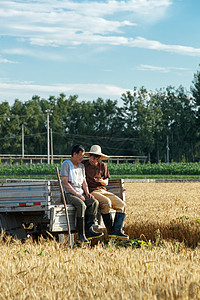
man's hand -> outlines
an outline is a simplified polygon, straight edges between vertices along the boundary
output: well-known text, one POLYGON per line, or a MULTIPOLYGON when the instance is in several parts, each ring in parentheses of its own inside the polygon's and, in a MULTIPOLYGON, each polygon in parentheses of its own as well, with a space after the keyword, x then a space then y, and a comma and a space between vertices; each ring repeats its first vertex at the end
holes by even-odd
POLYGON ((94 198, 94 196, 92 194, 88 193, 85 195, 89 198, 95 199, 94 198))
POLYGON ((85 201, 85 197, 83 195, 79 194, 75 195, 83 201, 85 201))
POLYGON ((64 187, 65 187, 68 192, 73 195, 77 197, 83 201, 85 201, 85 197, 81 194, 77 193, 75 189, 73 188, 69 182, 68 177, 64 176, 62 178, 64 187))

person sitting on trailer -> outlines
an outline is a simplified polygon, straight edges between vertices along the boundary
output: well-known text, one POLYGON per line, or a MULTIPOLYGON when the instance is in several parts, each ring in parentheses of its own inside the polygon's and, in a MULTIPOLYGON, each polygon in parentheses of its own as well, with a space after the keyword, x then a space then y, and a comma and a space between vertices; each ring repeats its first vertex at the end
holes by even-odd
POLYGON ((85 153, 85 155, 90 157, 90 159, 83 161, 84 167, 85 165, 86 178, 88 185, 90 193, 99 201, 99 205, 101 210, 102 217, 107 230, 108 236, 116 239, 118 238, 122 240, 128 240, 129 236, 123 233, 122 229, 125 217, 125 202, 117 196, 111 192, 107 191, 106 187, 104 187, 108 185, 108 180, 110 177, 109 171, 107 165, 99 159, 106 159, 110 157, 101 152, 101 147, 98 145, 93 145, 90 150, 90 151, 85 153), (110 211, 112 207, 116 212, 114 222, 113 221, 110 211))
POLYGON ((63 161, 60 171, 60 174, 62 181, 63 188, 67 204, 72 204, 76 209, 77 219, 78 241, 80 243, 89 243, 90 239, 102 237, 103 233, 95 232, 93 226, 96 220, 99 204, 92 194, 89 193, 89 191, 85 176, 85 167, 81 162, 83 158, 85 153, 85 148, 81 145, 75 145, 72 149, 71 155, 71 159, 63 161))

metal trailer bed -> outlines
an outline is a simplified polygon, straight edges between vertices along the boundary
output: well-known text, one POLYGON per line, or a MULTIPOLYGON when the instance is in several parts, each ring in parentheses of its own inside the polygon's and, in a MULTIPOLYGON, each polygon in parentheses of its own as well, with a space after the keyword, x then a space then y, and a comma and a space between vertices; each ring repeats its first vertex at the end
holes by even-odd
MULTIPOLYGON (((32 224, 33 229, 28 231, 31 233, 38 232, 40 235, 47 231, 55 234, 68 233, 68 229, 64 207, 61 201, 61 195, 58 181, 54 180, 8 180, 5 182, 0 183, 0 228, 12 235, 16 238, 21 239, 26 238, 27 234, 27 230, 26 226, 32 224)), ((110 179, 107 189, 118 196, 125 201, 124 183, 123 179, 110 179)), ((68 213, 72 235, 76 230, 76 215, 75 208, 71 205, 67 204, 68 213)), ((98 223, 97 227, 104 228, 100 212, 99 210, 98 219, 98 223)), ((112 212, 114 218, 115 211, 112 212)))

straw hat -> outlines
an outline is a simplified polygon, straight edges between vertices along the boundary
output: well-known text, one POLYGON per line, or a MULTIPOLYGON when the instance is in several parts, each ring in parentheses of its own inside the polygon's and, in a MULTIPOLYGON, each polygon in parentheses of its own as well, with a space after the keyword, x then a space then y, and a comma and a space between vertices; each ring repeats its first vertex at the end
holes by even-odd
POLYGON ((101 147, 98 145, 92 145, 90 149, 90 151, 85 153, 86 156, 90 156, 90 154, 92 154, 99 155, 101 159, 106 159, 110 157, 106 155, 101 152, 101 147))

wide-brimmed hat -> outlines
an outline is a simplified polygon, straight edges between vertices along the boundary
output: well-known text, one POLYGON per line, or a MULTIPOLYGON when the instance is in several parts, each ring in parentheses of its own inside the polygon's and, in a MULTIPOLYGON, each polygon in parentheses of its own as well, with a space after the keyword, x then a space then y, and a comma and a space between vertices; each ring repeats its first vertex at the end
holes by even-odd
POLYGON ((89 152, 85 152, 86 157, 87 156, 90 156, 90 154, 99 155, 101 159, 106 159, 110 157, 106 155, 101 152, 101 147, 98 145, 92 145, 89 152))

